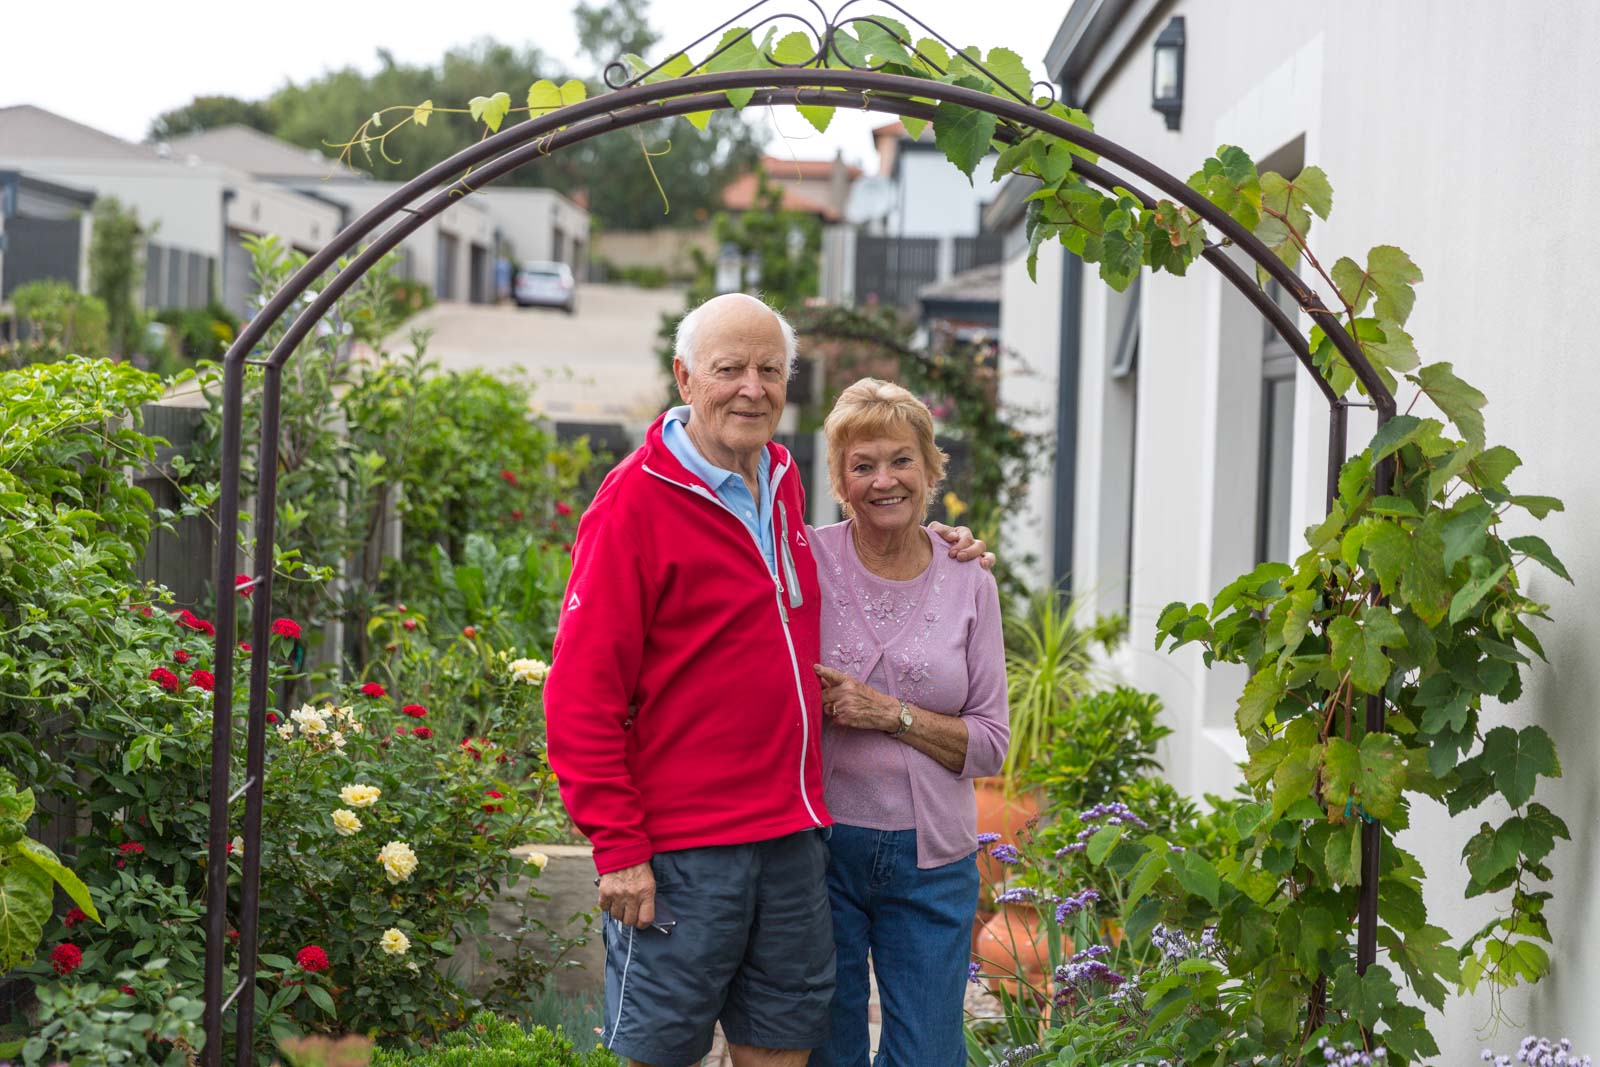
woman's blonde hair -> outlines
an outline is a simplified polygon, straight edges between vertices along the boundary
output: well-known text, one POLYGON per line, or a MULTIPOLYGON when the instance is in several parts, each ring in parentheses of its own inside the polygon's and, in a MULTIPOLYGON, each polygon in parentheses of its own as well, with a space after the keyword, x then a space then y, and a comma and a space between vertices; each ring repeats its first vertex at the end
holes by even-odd
POLYGON ((936 488, 944 477, 947 455, 936 445, 933 419, 928 407, 913 394, 901 386, 875 378, 862 378, 841 393, 824 423, 831 490, 848 518, 851 512, 844 493, 844 465, 848 448, 858 442, 909 429, 917 442, 928 483, 924 506, 924 515, 936 488))

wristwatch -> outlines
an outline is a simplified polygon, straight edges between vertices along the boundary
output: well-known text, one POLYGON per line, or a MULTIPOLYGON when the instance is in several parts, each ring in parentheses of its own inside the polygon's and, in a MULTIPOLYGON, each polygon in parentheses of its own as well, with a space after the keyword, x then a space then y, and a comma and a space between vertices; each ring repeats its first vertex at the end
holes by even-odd
POLYGON ((898 738, 907 733, 913 724, 913 718, 910 710, 904 700, 899 700, 899 729, 889 736, 898 738))

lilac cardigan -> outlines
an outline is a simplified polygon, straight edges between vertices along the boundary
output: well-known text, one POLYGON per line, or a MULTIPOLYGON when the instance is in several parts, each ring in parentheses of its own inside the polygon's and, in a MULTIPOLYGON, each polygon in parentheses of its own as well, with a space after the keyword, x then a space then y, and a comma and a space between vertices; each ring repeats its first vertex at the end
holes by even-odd
MULTIPOLYGON (((825 724, 822 739, 825 798, 830 807, 859 809, 871 800, 875 785, 861 773, 906 776, 917 835, 919 868, 931 868, 963 859, 976 850, 976 797, 971 779, 999 773, 1006 754, 1009 737, 1004 648, 998 591, 993 576, 978 564, 952 561, 947 546, 930 534, 934 555, 928 572, 908 582, 891 582, 874 575, 859 561, 847 521, 811 531, 822 596, 822 662, 930 712, 962 716, 968 727, 966 763, 958 776, 932 758, 884 733, 825 724), (841 764, 851 769, 835 779, 841 764)), ((903 799, 905 782, 885 781, 883 785, 903 799)))

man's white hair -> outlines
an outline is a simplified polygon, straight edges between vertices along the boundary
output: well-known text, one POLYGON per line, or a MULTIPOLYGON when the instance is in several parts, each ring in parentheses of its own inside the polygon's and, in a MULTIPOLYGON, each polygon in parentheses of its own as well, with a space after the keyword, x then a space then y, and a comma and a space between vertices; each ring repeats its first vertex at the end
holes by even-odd
POLYGON ((700 334, 706 320, 706 313, 717 301, 734 298, 749 302, 769 312, 777 321, 783 337, 789 377, 793 377, 797 364, 797 344, 794 329, 784 316, 756 296, 742 293, 731 293, 709 299, 685 314, 676 327, 674 346, 674 358, 682 361, 686 370, 692 372, 699 346, 700 334))

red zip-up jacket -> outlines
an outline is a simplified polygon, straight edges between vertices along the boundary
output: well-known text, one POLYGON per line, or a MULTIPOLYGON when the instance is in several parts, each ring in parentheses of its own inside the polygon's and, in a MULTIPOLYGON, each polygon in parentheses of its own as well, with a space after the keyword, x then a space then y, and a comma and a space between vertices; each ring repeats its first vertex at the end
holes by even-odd
POLYGON ((815 563, 805 536, 803 491, 789 452, 773 442, 768 445, 778 575, 774 576, 750 531, 702 481, 686 470, 661 439, 663 416, 650 427, 644 445, 611 471, 580 522, 545 695, 548 756, 573 823, 592 841, 599 874, 647 862, 655 852, 760 841, 831 823, 822 800, 820 686, 812 669, 820 650, 820 615, 815 563))

